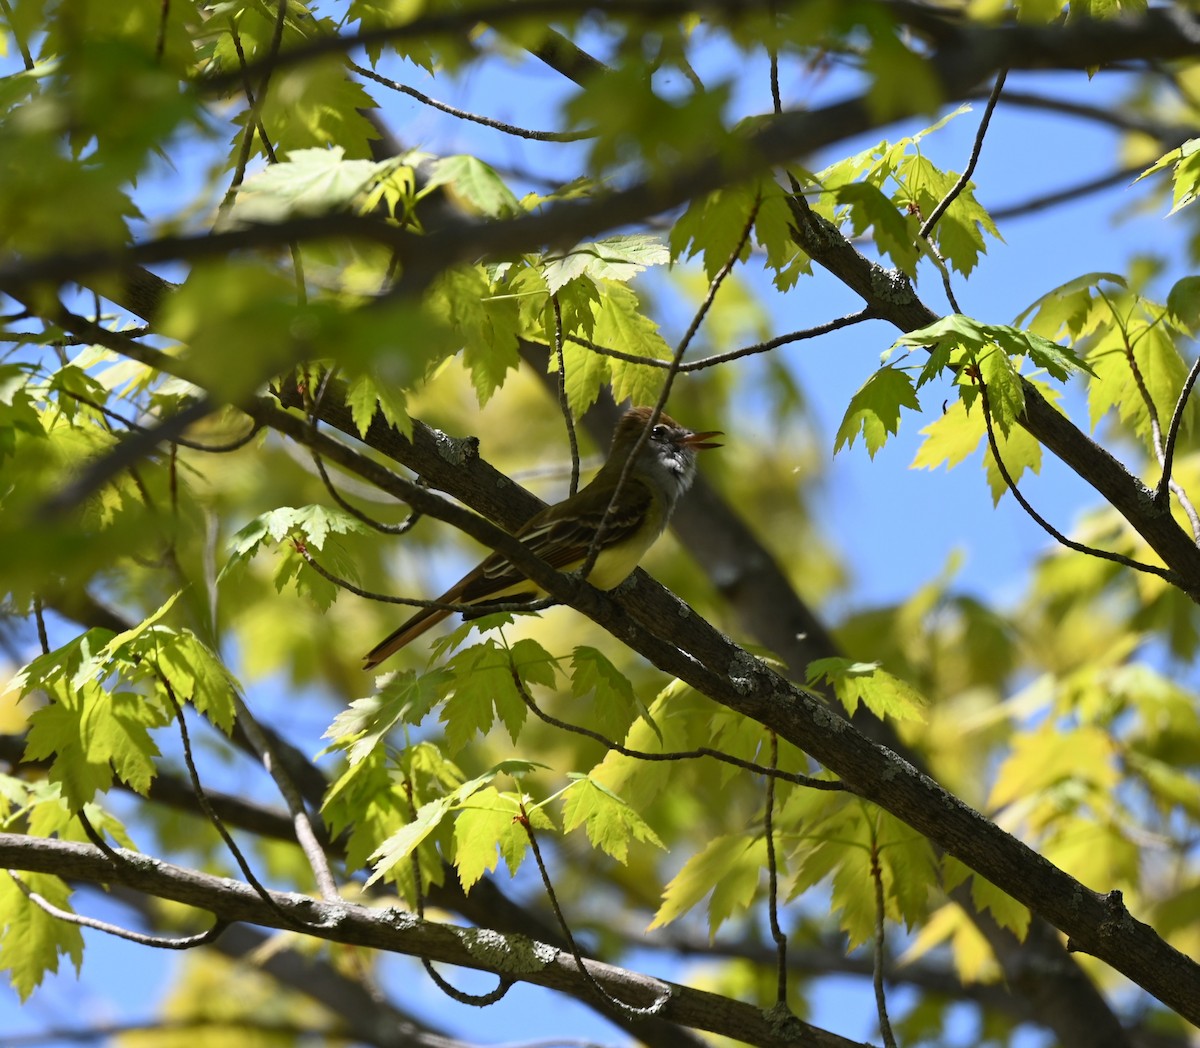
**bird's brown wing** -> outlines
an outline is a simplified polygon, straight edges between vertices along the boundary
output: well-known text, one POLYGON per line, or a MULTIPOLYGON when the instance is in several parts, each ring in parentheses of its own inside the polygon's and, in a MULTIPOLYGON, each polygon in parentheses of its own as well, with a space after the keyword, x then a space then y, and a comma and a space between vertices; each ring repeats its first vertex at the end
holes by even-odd
MULTIPOLYGON (((606 503, 593 506, 583 505, 564 518, 555 513, 553 507, 534 516, 515 534, 531 551, 557 570, 569 570, 581 564, 587 555, 595 532, 608 507, 606 503)), ((463 614, 465 620, 488 613, 490 604, 529 602, 537 597, 538 589, 532 582, 527 589, 510 590, 527 578, 503 554, 495 552, 438 598, 438 602, 479 605, 478 612, 463 614)), ((603 539, 605 546, 621 542, 635 532, 651 506, 653 496, 645 483, 629 477, 622 487, 618 502, 608 514, 603 539)), ((447 609, 425 608, 418 611, 366 655, 364 668, 372 668, 450 614, 447 609)))
MULTIPOLYGON (((587 556, 595 533, 608 507, 607 503, 593 507, 584 507, 564 518, 546 510, 531 519, 516 535, 535 555, 559 571, 571 570, 581 564, 587 556)), ((606 546, 620 543, 637 530, 651 505, 652 496, 648 486, 631 477, 623 486, 617 503, 605 520, 602 542, 606 546)), ((478 567, 476 577, 466 581, 459 598, 462 602, 475 603, 518 583, 527 577, 512 565, 503 554, 494 553, 478 567)), ((521 595, 509 594, 503 600, 521 600, 521 595)))

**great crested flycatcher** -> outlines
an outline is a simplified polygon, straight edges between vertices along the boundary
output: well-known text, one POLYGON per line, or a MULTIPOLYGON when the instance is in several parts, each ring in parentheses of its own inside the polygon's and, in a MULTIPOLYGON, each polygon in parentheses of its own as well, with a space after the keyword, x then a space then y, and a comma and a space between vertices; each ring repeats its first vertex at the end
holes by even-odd
MULTIPOLYGON (((537 513, 514 534, 537 556, 562 573, 580 569, 595 544, 598 550, 586 580, 599 589, 611 590, 631 574, 646 551, 662 533, 677 502, 694 480, 696 451, 721 446, 709 440, 721 431, 691 432, 663 413, 646 433, 653 409, 641 407, 626 412, 616 428, 609 456, 592 481, 574 495, 537 513), (627 472, 624 467, 638 447, 627 472)), ((438 598, 438 602, 473 605, 480 610, 464 614, 464 619, 486 614, 495 603, 532 602, 546 592, 527 578, 500 553, 495 552, 438 598)), ((432 607, 419 610, 366 655, 364 668, 371 669, 450 614, 449 609, 432 607)))

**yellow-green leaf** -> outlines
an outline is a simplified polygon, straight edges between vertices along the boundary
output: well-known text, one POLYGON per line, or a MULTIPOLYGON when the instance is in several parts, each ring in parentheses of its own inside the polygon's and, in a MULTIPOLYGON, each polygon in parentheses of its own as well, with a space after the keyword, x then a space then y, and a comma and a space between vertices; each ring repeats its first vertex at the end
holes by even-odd
POLYGON ((927 700, 910 684, 881 669, 877 663, 864 663, 838 657, 813 660, 809 665, 806 676, 810 685, 823 678, 830 683, 849 714, 853 714, 860 702, 881 718, 923 721, 927 700))
POLYGON ((898 430, 901 407, 919 411, 920 406, 915 394, 911 378, 904 372, 890 366, 885 366, 873 374, 854 395, 846 411, 835 439, 835 454, 844 445, 851 446, 859 433, 863 435, 869 455, 873 457, 886 441, 889 434, 895 435, 898 430))
POLYGON ((664 844, 640 815, 608 788, 586 777, 579 777, 567 794, 563 812, 563 832, 569 832, 580 825, 584 825, 590 842, 621 863, 627 862, 629 841, 633 838, 665 849, 664 844))
POLYGON ((988 801, 989 807, 1001 807, 1014 801, 1031 796, 1065 779, 1077 779, 1090 783, 1098 790, 1108 790, 1115 786, 1119 778, 1114 762, 1115 757, 1113 739, 1098 727, 1083 725, 1069 730, 1048 721, 1031 732, 1019 734, 1014 741, 1011 753, 1002 763, 988 801))
MULTIPOLYGON (((692 909, 719 886, 727 878, 737 879, 739 888, 744 885, 746 870, 752 870, 754 883, 757 887, 762 867, 757 857, 761 849, 756 849, 756 838, 739 835, 720 835, 708 843, 703 850, 689 858, 679 872, 665 887, 662 902, 647 930, 664 927, 692 909), (734 877, 740 869, 742 876, 734 877)), ((716 928, 710 925, 710 931, 715 932, 716 928)), ((728 904, 722 908, 728 912, 728 904)))
MULTIPOLYGON (((80 926, 49 914, 27 898, 10 873, 0 873, 0 956, 0 971, 9 971, 12 984, 23 1002, 40 985, 46 973, 57 973, 60 956, 69 957, 78 974, 83 958, 83 940, 80 926)), ((70 911, 70 888, 56 876, 21 871, 17 876, 28 890, 37 894, 58 908, 70 911)))

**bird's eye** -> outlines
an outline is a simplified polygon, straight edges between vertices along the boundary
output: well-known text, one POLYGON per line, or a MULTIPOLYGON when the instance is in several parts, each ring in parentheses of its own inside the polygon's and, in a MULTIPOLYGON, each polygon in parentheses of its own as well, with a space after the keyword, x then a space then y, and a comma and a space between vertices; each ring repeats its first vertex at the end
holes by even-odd
POLYGON ((665 439, 668 435, 668 428, 662 424, 657 424, 652 431, 652 437, 661 440, 665 439))

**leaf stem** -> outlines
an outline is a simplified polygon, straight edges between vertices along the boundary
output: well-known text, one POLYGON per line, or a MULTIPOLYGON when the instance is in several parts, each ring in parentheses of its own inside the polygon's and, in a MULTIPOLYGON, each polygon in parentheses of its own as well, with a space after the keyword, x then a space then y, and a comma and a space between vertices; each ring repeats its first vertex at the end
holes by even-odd
MULTIPOLYGON (((778 1004, 786 1007, 788 966, 787 955, 787 937, 780 926, 778 914, 778 867, 774 832, 775 776, 769 774, 766 778, 766 794, 764 810, 764 833, 767 850, 768 868, 768 913, 770 929, 776 948, 777 976, 776 998, 778 1004)), ((772 730, 768 730, 770 768, 777 771, 778 757, 778 735, 772 730)))
POLYGON ((534 701, 513 665, 510 672, 518 692, 530 711, 545 723, 557 728, 592 739, 611 751, 635 759, 647 761, 679 761, 708 757, 756 774, 761 774, 772 780, 777 779, 812 789, 836 792, 850 790, 846 784, 837 780, 819 779, 801 774, 783 771, 774 765, 768 766, 745 760, 708 747, 701 747, 686 751, 653 752, 633 749, 616 742, 591 729, 566 722, 542 710, 534 701))
POLYGON ((631 1017, 642 1017, 656 1015, 671 997, 670 987, 664 987, 660 993, 648 1006, 637 1006, 629 1004, 606 991, 593 977, 586 964, 560 904, 541 853, 540 847, 522 800, 520 814, 516 820, 525 831, 546 892, 578 970, 585 980, 604 1003, 631 1017))
POLYGON ((998 73, 979 125, 968 162, 963 172, 949 191, 922 224, 919 235, 923 238, 927 238, 940 218, 968 184, 977 164, 992 115, 999 100, 1007 75, 1007 69, 1001 69, 998 73))

